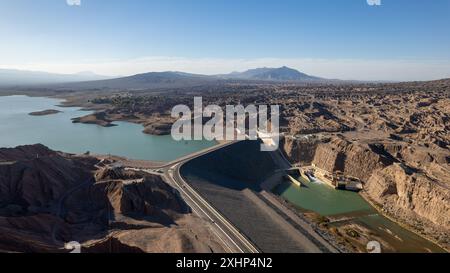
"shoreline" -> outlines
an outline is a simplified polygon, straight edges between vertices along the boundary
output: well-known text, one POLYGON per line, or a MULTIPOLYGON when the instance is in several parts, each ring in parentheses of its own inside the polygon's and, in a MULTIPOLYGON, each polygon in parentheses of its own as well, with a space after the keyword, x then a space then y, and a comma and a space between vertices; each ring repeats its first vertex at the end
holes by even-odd
POLYGON ((136 168, 161 168, 165 165, 171 161, 157 161, 149 160, 133 159, 121 156, 113 155, 95 154, 91 154, 91 156, 104 160, 113 160, 120 164, 121 164, 125 167, 136 168))
POLYGON ((113 122, 127 122, 139 125, 143 127, 142 133, 155 136, 163 136, 170 135, 173 122, 172 122, 170 117, 157 115, 147 116, 137 113, 128 114, 116 113, 109 113, 114 109, 110 105, 104 104, 95 104, 89 101, 87 102, 82 102, 66 95, 64 95, 55 97, 62 100, 60 107, 80 107, 82 111, 91 111, 92 113, 73 119, 73 122, 87 124, 93 124, 105 127, 117 126, 113 122))
POLYGON ((105 112, 111 109, 111 107, 105 104, 94 104, 88 101, 84 102, 77 100, 73 94, 69 92, 64 92, 61 94, 48 93, 38 94, 32 92, 22 91, 12 93, 0 91, 0 97, 15 96, 40 97, 43 98, 55 99, 59 100, 59 103, 53 106, 64 108, 71 108, 69 107, 79 108, 79 111, 92 112, 72 119, 72 123, 80 123, 90 125, 96 125, 104 127, 111 127, 118 126, 113 123, 116 122, 127 122, 139 125, 143 128, 142 133, 145 134, 155 136, 163 136, 170 135, 170 128, 167 127, 173 123, 167 121, 171 118, 160 116, 124 116, 120 114, 112 114, 105 112))
MULTIPOLYGON (((356 193, 375 210, 380 216, 384 217, 390 221, 394 223, 400 227, 435 245, 440 248, 448 254, 450 251, 449 249, 442 245, 433 238, 420 233, 415 229, 406 223, 396 220, 390 215, 382 211, 380 207, 373 202, 369 197, 362 192, 356 193)), ((278 186, 282 184, 282 181, 277 182, 276 184, 272 181, 271 183, 268 183, 272 188, 270 192, 288 204, 288 207, 285 203, 281 202, 279 203, 289 209, 295 209, 297 214, 301 214, 305 212, 310 212, 318 215, 322 217, 328 217, 316 212, 299 207, 280 195, 274 193, 274 191, 278 186), (274 187, 271 186, 275 185, 274 187)), ((336 242, 334 237, 332 242, 331 240, 329 243, 336 242)), ((273 177, 269 177, 269 179, 273 177)))
MULTIPOLYGON (((135 159, 133 165, 136 165, 138 160, 145 160, 170 161, 175 159, 181 154, 183 156, 190 152, 203 147, 208 147, 214 144, 204 142, 194 143, 185 143, 181 141, 176 143, 170 136, 165 136, 149 134, 144 133, 140 124, 126 120, 118 120, 117 125, 121 126, 125 129, 117 129, 114 131, 121 130, 125 135, 131 132, 126 132, 127 128, 132 128, 134 139, 143 140, 151 139, 147 143, 153 143, 152 138, 158 143, 165 144, 162 146, 155 146, 155 148, 149 148, 151 152, 154 150, 161 155, 150 154, 146 155, 147 149, 142 149, 133 144, 131 148, 134 153, 127 152, 127 150, 122 152, 116 149, 103 149, 97 150, 94 148, 83 150, 83 144, 80 149, 72 149, 64 150, 64 144, 60 150, 59 147, 53 147, 58 150, 75 153, 83 153, 89 149, 91 153, 104 154, 112 153, 113 155, 124 156, 135 159), (173 151, 170 150, 172 141, 175 146, 173 151), (165 150, 161 147, 165 147, 165 150)), ((30 101, 34 107, 29 108, 35 111, 53 108, 69 114, 62 120, 57 122, 65 122, 60 128, 64 128, 72 126, 71 118, 78 117, 83 115, 92 113, 86 99, 82 99, 87 103, 80 103, 74 104, 72 100, 65 93, 58 96, 46 94, 39 96, 31 96, 28 94, 22 94, 18 91, 15 95, 9 94, 0 97, 1 101, 30 101), (33 102, 34 99, 46 103, 37 103, 33 102), (67 109, 62 109, 58 107, 64 107, 67 109)), ((5 141, 5 146, 12 147, 19 146, 28 142, 24 142, 11 140, 5 141)), ((126 148, 126 138, 122 138, 122 142, 118 137, 120 134, 111 133, 116 135, 115 142, 111 142, 111 145, 119 144, 126 148)), ((29 143, 44 143, 49 141, 38 137, 29 139, 29 143)), ((87 130, 95 132, 97 126, 86 126, 87 130)), ((36 122, 43 118, 45 123, 46 117, 37 117, 36 122)), ((23 112, 28 116, 31 110, 27 110, 23 112)), ((57 133, 63 137, 65 136, 64 129, 61 134, 57 133)), ((55 130, 61 131, 61 129, 55 128, 55 130)), ((91 140, 91 142, 100 142, 91 140)), ((92 137, 96 137, 95 133, 92 137)), ((143 165, 148 165, 147 162, 143 165)))
POLYGON ((447 248, 442 245, 433 238, 429 237, 426 235, 420 233, 415 229, 406 223, 403 222, 395 219, 389 214, 385 212, 376 204, 365 194, 361 193, 358 194, 372 207, 382 216, 386 218, 392 222, 398 225, 404 229, 415 234, 423 239, 428 241, 436 245, 448 253, 450 253, 450 249, 447 248))

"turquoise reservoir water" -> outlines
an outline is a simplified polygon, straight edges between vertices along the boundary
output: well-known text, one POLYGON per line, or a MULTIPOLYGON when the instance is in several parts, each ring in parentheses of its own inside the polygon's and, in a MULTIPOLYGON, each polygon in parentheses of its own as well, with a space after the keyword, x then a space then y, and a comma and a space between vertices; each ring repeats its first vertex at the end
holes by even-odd
POLYGON ((0 147, 13 147, 21 145, 42 143, 52 149, 72 153, 83 153, 87 151, 99 154, 109 154, 128 157, 128 158, 161 161, 169 161, 215 145, 215 142, 203 141, 185 141, 179 142, 175 141, 169 136, 153 136, 142 133, 143 128, 141 125, 125 122, 115 122, 118 126, 106 128, 95 125, 79 124, 73 124, 70 119, 91 113, 75 107, 58 107, 62 100, 48 98, 19 96, 0 97, 0 147), (55 109, 63 112, 58 114, 45 116, 29 116, 30 112, 40 111, 48 109, 55 109))

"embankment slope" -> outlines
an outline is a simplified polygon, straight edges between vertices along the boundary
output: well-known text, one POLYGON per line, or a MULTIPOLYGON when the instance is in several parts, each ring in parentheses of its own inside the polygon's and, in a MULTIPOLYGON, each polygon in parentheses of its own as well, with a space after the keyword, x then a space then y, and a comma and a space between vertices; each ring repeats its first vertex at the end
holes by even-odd
POLYGON ((242 141, 188 162, 181 169, 181 174, 188 183, 227 218, 256 245, 264 252, 296 253, 301 252, 322 252, 327 250, 306 234, 302 233, 295 229, 266 202, 261 194, 261 183, 275 172, 285 168, 284 164, 278 152, 260 152, 260 142, 254 141, 242 141))

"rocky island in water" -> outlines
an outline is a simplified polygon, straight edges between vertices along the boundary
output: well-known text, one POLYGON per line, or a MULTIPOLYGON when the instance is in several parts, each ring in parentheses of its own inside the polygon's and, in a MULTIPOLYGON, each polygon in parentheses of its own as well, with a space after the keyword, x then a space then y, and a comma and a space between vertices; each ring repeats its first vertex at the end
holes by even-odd
POLYGON ((57 114, 62 112, 61 111, 52 109, 48 109, 50 110, 46 110, 34 112, 29 113, 29 115, 34 116, 44 116, 57 114))

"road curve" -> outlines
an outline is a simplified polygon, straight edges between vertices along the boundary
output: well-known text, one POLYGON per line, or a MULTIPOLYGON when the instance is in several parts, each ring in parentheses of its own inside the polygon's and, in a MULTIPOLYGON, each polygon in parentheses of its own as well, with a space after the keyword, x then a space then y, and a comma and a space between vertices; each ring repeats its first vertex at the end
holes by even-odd
POLYGON ((216 235, 226 251, 230 253, 258 253, 261 251, 229 221, 196 192, 182 177, 180 173, 180 168, 189 161, 196 158, 234 144, 240 141, 233 141, 220 144, 214 146, 178 159, 163 165, 156 169, 125 168, 130 170, 141 171, 154 175, 161 175, 165 180, 179 191, 186 203, 190 206, 194 213, 211 224, 213 233, 216 235))
POLYGON ((166 174, 189 199, 190 201, 194 203, 195 207, 198 208, 197 213, 206 217, 212 224, 216 230, 216 235, 218 235, 221 241, 234 253, 238 252, 243 253, 260 253, 259 249, 228 220, 204 199, 186 182, 184 180, 180 174, 180 169, 184 163, 179 163, 168 169, 166 174))
MULTIPOLYGON (((154 169, 146 169, 126 168, 131 170, 142 171, 154 175, 158 175, 164 178, 164 180, 178 190, 182 197, 196 215, 210 223, 212 232, 216 235, 226 251, 232 253, 256 253, 263 252, 254 243, 217 209, 192 187, 180 174, 180 170, 183 165, 194 159, 223 148, 241 142, 235 141, 221 144, 215 146, 181 158, 154 169)), ((315 252, 323 252, 319 244, 308 236, 310 231, 304 230, 298 230, 295 225, 291 227, 296 230, 301 236, 304 241, 304 245, 309 246, 315 252)), ((326 248, 325 252, 330 251, 326 248)), ((283 218, 283 215, 278 216, 283 218)))

